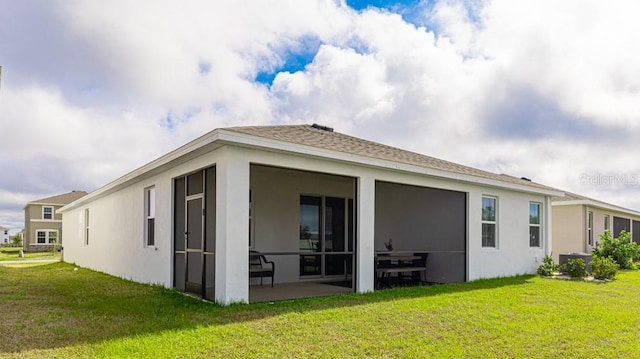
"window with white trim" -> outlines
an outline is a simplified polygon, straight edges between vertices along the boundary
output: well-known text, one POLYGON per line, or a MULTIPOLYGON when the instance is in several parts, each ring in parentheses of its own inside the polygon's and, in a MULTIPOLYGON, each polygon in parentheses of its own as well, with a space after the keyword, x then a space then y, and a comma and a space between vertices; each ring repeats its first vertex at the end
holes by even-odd
POLYGON ((497 204, 498 200, 496 197, 486 196, 482 196, 482 247, 497 247, 497 204))
POLYGON ((145 189, 145 246, 155 246, 155 187, 149 187, 145 189))
POLYGON ((593 246, 593 212, 589 211, 587 215, 587 242, 589 246, 593 246))
POLYGON ((608 215, 604 215, 604 229, 605 231, 610 229, 610 216, 608 215))
POLYGON ((534 202, 530 202, 529 207, 530 211, 529 216, 530 240, 530 247, 541 247, 541 204, 534 202))
POLYGON ((43 206, 42 209, 42 219, 45 220, 53 220, 54 218, 54 208, 51 206, 43 206))
POLYGON ((89 225, 90 213, 88 208, 87 207, 84 211, 84 241, 85 245, 88 245, 89 243, 89 225))
POLYGON ((58 231, 56 230, 37 230, 36 233, 36 244, 44 245, 49 244, 55 244, 57 243, 58 235, 58 231))

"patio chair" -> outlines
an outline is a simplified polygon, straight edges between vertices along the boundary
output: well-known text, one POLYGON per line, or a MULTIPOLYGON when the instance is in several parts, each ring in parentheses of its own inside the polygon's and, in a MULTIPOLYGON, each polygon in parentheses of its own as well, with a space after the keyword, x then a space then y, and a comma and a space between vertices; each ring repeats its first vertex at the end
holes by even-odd
POLYGON ((412 265, 416 268, 422 269, 418 271, 412 271, 411 274, 410 281, 412 285, 420 285, 426 282, 426 265, 427 261, 428 253, 414 253, 415 256, 419 256, 421 258, 413 260, 412 265), (424 275, 424 281, 421 279, 424 275))
POLYGON ((249 278, 260 278, 260 284, 263 285, 263 277, 271 277, 271 287, 273 288, 274 284, 275 268, 275 262, 266 260, 265 256, 257 251, 251 250, 249 253, 249 278))

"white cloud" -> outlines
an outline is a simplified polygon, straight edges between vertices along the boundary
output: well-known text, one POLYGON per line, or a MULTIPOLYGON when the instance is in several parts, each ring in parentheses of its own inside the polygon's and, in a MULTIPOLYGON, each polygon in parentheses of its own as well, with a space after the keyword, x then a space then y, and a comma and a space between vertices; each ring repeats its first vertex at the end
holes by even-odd
POLYGON ((640 25, 634 18, 638 7, 635 2, 554 1, 424 2, 415 7, 425 28, 406 22, 400 15, 384 10, 353 11, 342 2, 329 0, 256 2, 230 1, 176 3, 172 2, 84 1, 53 3, 15 3, 0 18, 0 40, 9 55, 5 58, 0 96, 0 133, 11 133, 0 145, 0 165, 13 169, 20 178, 0 180, 0 209, 18 206, 15 201, 98 186, 215 127, 246 124, 320 122, 347 133, 493 171, 509 173, 640 209, 638 186, 627 186, 624 196, 611 187, 581 185, 580 173, 640 173, 640 165, 635 163, 634 140, 640 133, 640 51, 634 44, 640 25), (288 53, 303 46, 309 37, 324 44, 304 71, 277 74, 271 88, 253 81, 258 73, 281 67, 288 53))
POLYGON ((484 55, 496 62, 510 77, 512 81, 524 83, 536 88, 544 96, 555 99, 563 110, 586 119, 596 124, 613 124, 638 128, 640 113, 640 61, 640 50, 634 44, 639 26, 635 15, 640 8, 636 2, 563 1, 521 2, 497 1, 485 7, 483 15, 485 22, 477 41, 484 55))

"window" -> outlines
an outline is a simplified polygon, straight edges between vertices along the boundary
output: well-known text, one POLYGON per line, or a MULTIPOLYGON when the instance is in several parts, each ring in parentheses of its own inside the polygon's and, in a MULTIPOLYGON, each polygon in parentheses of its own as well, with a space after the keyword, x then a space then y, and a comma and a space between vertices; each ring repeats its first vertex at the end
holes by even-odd
POLYGON ((587 224, 587 241, 589 246, 593 246, 593 212, 589 211, 588 213, 587 224))
POLYGON ((150 187, 145 190, 145 246, 155 246, 155 187, 150 187))
POLYGON ((49 206, 45 206, 43 207, 42 208, 42 219, 47 220, 53 220, 54 218, 54 211, 53 207, 49 206))
POLYGON ((530 202, 529 208, 530 210, 529 218, 530 236, 530 247, 541 247, 541 218, 540 213, 541 205, 540 203, 530 202))
POLYGON ((37 244, 46 244, 47 236, 47 232, 45 231, 37 231, 37 244))
POLYGON ((604 215, 604 229, 605 231, 610 229, 610 216, 608 215, 604 215))
POLYGON ((84 212, 84 235, 85 245, 88 245, 89 243, 89 210, 87 207, 84 212))
POLYGON ((482 247, 496 247, 497 227, 497 197, 482 196, 482 247))
POLYGON ((52 230, 37 230, 36 233, 36 244, 55 244, 57 243, 58 235, 58 231, 52 230))

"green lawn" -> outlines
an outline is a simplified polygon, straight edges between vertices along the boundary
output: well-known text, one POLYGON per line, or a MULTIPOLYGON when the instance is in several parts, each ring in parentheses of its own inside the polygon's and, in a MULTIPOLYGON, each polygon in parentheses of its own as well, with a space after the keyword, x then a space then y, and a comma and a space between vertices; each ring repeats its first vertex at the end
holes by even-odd
POLYGON ((60 259, 61 257, 60 251, 55 253, 50 251, 46 252, 25 252, 23 258, 19 258, 19 251, 23 248, 19 247, 0 247, 0 261, 26 260, 43 259, 60 259))
POLYGON ((470 283, 390 290, 362 295, 350 295, 285 302, 223 307, 189 298, 170 290, 133 283, 84 269, 75 271, 73 266, 62 263, 25 267, 0 267, 0 307, 2 311, 0 326, 0 357, 81 357, 222 358, 379 357, 474 358, 501 357, 588 357, 617 358, 640 357, 640 271, 622 272, 616 281, 604 284, 546 279, 530 276, 478 281, 470 283))

